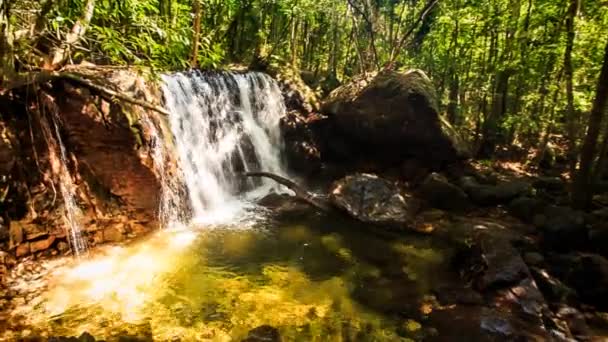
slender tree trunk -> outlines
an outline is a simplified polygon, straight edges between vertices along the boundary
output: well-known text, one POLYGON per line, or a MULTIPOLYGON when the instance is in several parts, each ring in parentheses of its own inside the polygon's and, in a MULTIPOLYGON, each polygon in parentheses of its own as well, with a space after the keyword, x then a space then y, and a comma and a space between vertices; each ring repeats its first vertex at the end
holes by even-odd
MULTIPOLYGON (((555 123, 555 108, 560 92, 560 87, 562 76, 562 72, 559 72, 556 82, 557 86, 553 94, 552 100, 550 108, 550 112, 547 125, 538 148, 538 152, 536 158, 538 165, 543 160, 549 143, 550 137, 553 131, 555 123)), ((544 104, 547 90, 545 89, 541 95, 540 104, 539 102, 540 110, 540 114, 544 113, 545 109, 545 105, 544 104)), ((545 87, 543 84, 541 87, 541 92, 545 87)))
POLYGON ((193 12, 194 16, 193 31, 193 39, 192 43, 193 45, 191 54, 191 58, 190 65, 194 68, 198 67, 198 58, 200 41, 201 21, 201 10, 202 12, 200 0, 193 0, 193 12))
POLYGON ((71 49, 85 34, 93 16, 95 7, 95 0, 87 0, 81 17, 76 22, 60 46, 58 46, 52 49, 45 64, 45 69, 55 70, 62 66, 69 57, 71 49))
POLYGON ((166 19, 169 19, 169 22, 171 22, 172 12, 172 0, 159 0, 159 12, 162 17, 166 19))
POLYGON ((459 121, 458 109, 459 105, 459 78, 458 74, 452 73, 449 90, 449 101, 447 109, 447 116, 450 123, 454 125, 458 123, 459 121))
POLYGON ((1 85, 10 80, 14 72, 13 54, 12 33, 10 22, 10 0, 0 0, 0 85, 1 85))
POLYGON ((605 125, 604 134, 601 145, 597 164, 593 173, 593 180, 598 183, 606 174, 608 166, 608 125, 605 125))
POLYGON ((291 34, 290 44, 291 60, 291 66, 295 68, 297 67, 298 45, 298 34, 297 29, 298 25, 298 21, 295 17, 292 21, 291 34))
POLYGON ((567 127, 568 149, 568 157, 570 165, 570 173, 572 180, 574 175, 577 163, 576 148, 576 123, 574 103, 573 84, 573 77, 572 54, 575 36, 575 20, 578 10, 578 0, 570 0, 570 3, 566 20, 566 30, 567 36, 565 53, 564 58, 564 69, 566 80, 566 90, 567 100, 566 117, 567 127))
POLYGON ((490 157, 494 152, 497 145, 504 142, 504 133, 501 126, 506 110, 506 105, 509 81, 511 70, 500 70, 495 77, 494 89, 492 101, 492 109, 484 123, 483 128, 483 137, 480 149, 480 157, 490 157))
POLYGON ((603 64, 600 74, 595 98, 588 123, 587 134, 581 152, 581 160, 580 167, 574 180, 574 184, 572 196, 573 204, 579 208, 585 208, 590 205, 593 193, 592 189, 593 181, 592 177, 593 173, 592 167, 596 155, 597 141, 599 136, 601 124, 605 113, 608 102, 608 41, 605 48, 603 64))

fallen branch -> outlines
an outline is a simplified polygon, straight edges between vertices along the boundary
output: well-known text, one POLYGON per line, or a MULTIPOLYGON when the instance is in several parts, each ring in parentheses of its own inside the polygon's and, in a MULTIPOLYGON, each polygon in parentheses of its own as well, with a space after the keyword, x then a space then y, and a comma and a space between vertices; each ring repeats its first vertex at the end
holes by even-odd
POLYGON ((170 114, 166 109, 148 102, 134 98, 126 94, 100 85, 93 82, 89 79, 85 75, 67 72, 46 71, 42 71, 35 74, 29 74, 16 81, 13 82, 4 88, 0 88, 0 94, 4 93, 11 90, 33 84, 37 84, 60 79, 70 80, 100 93, 111 99, 117 99, 132 104, 140 106, 147 109, 155 111, 168 117, 170 114))
POLYGON ((309 192, 302 187, 296 183, 286 178, 272 173, 266 172, 249 172, 244 174, 245 177, 262 177, 271 179, 295 192, 295 197, 305 202, 322 211, 327 212, 332 211, 332 208, 328 202, 321 198, 309 192))

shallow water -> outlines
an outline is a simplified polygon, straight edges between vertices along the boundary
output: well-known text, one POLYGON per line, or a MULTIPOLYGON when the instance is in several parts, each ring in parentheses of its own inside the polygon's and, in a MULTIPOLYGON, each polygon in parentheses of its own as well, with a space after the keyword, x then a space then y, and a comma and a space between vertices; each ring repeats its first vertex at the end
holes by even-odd
POLYGON ((49 262, 44 266, 52 271, 42 279, 46 289, 36 298, 12 313, 22 317, 27 334, 47 336, 77 336, 86 331, 100 339, 114 340, 121 336, 147 337, 159 341, 182 340, 238 341, 246 337, 249 330, 262 325, 276 326, 285 341, 370 340, 399 340, 407 338, 417 340, 433 332, 432 327, 425 326, 424 319, 432 303, 430 294, 434 286, 446 280, 438 278, 450 273, 445 270, 449 251, 427 238, 417 235, 381 236, 351 221, 319 217, 300 222, 278 223, 267 220, 247 229, 227 226, 211 229, 195 228, 179 231, 163 230, 147 240, 123 247, 111 247, 100 250, 88 260, 76 261, 66 259, 49 262))

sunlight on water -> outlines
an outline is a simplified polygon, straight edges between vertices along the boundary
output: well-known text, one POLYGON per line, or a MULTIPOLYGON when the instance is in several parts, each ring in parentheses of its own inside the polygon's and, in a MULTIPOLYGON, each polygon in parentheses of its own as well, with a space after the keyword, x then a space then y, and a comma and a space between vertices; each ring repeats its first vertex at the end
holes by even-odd
MULTIPOLYGON (((148 239, 126 247, 108 247, 100 250, 88 260, 78 262, 68 259, 49 261, 50 273, 42 280, 48 284, 48 289, 40 294, 41 300, 19 309, 28 324, 48 336, 77 336, 86 331, 97 337, 113 341, 118 335, 145 336, 162 341, 178 339, 185 341, 207 340, 218 341, 237 341, 247 336, 249 330, 262 325, 270 325, 279 329, 284 340, 321 341, 363 338, 367 340, 402 340, 396 333, 398 322, 380 312, 370 310, 352 296, 361 285, 358 279, 369 279, 373 282, 382 281, 385 272, 361 258, 361 251, 393 253, 387 244, 374 242, 368 238, 348 237, 338 232, 322 233, 305 224, 282 227, 274 232, 261 229, 215 229, 165 230, 148 239)), ((387 257, 396 258, 403 253, 404 262, 411 264, 420 280, 432 273, 441 255, 409 245, 395 248, 397 253, 387 257)), ((372 299, 389 290, 382 285, 382 293, 372 289, 372 299)), ((399 280, 400 286, 409 286, 399 280)), ((417 297, 408 298, 414 303, 417 297)))
POLYGON ((172 270, 175 265, 181 251, 193 241, 195 236, 193 232, 185 231, 176 233, 163 232, 149 241, 130 247, 113 247, 102 250, 102 255, 95 256, 90 260, 82 261, 74 266, 56 267, 50 277, 49 282, 53 285, 53 289, 45 295, 47 301, 44 306, 45 311, 51 315, 61 314, 71 307, 86 304, 103 304, 105 310, 120 314, 123 320, 130 321, 141 319, 143 306, 148 300, 154 289, 155 283, 159 276, 172 270))

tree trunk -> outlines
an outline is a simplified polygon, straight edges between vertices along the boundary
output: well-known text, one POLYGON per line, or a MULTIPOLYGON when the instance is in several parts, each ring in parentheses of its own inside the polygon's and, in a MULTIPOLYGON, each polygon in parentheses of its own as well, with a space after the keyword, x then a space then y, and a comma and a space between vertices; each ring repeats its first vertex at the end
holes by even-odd
POLYGON ((604 132, 604 136, 602 140, 598 160, 592 178, 594 182, 598 182, 602 180, 602 178, 606 176, 606 172, 608 167, 608 125, 605 126, 604 132))
POLYGON ((169 19, 169 22, 171 22, 172 16, 172 0, 159 0, 159 12, 162 17, 166 19, 169 19))
POLYGON ((190 65, 194 68, 198 67, 198 57, 200 41, 201 21, 201 5, 200 0, 193 0, 193 11, 194 15, 193 32, 193 45, 190 65))
POLYGON ((504 133, 501 125, 503 121, 506 110, 506 104, 508 91, 509 79, 511 74, 511 70, 499 70, 496 75, 492 103, 492 108, 483 125, 483 135, 479 153, 482 158, 490 157, 494 152, 497 145, 504 142, 504 133))
POLYGON ((578 0, 570 0, 570 3, 566 20, 566 24, 567 36, 565 53, 564 58, 564 70, 566 78, 566 92, 567 98, 566 119, 567 127, 568 149, 568 157, 570 165, 570 173, 572 180, 574 175, 577 163, 576 148, 576 124, 573 89, 573 77, 572 54, 575 36, 575 20, 578 10, 578 0))
POLYGON ((459 123, 459 118, 458 112, 459 100, 459 75, 454 73, 453 68, 451 78, 449 89, 449 101, 447 109, 447 116, 450 123, 454 125, 459 123))
POLYGON ((60 46, 53 48, 50 53, 44 67, 46 69, 55 70, 61 67, 69 57, 71 49, 85 34, 87 30, 94 13, 95 5, 95 0, 87 0, 81 18, 78 19, 60 46))
POLYGON ((581 208, 585 208, 590 205, 593 193, 592 188, 592 168, 596 153, 597 143, 601 125, 608 102, 608 41, 605 48, 604 59, 598 82, 596 94, 588 123, 588 130, 581 152, 581 160, 580 167, 576 175, 572 196, 574 206, 581 208))
POLYGON ((0 0, 0 85, 2 85, 9 80, 10 80, 14 72, 12 36, 12 32, 10 24, 10 9, 9 5, 11 0, 0 0))

